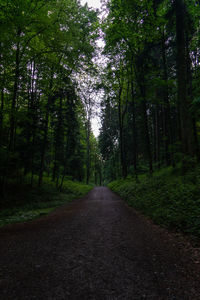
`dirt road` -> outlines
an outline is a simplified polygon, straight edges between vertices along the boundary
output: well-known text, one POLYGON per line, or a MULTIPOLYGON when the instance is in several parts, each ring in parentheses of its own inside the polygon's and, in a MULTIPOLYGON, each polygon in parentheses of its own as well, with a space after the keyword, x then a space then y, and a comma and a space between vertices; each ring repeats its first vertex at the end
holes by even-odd
POLYGON ((0 229, 0 300, 47 299, 78 299, 87 300, 91 299, 98 300, 126 299, 185 300, 190 300, 200 299, 200 284, 198 274, 193 267, 193 263, 187 255, 181 252, 175 240, 168 235, 166 231, 157 227, 130 208, 117 196, 105 187, 95 188, 84 198, 58 209, 52 215, 24 224, 10 225, 0 229))

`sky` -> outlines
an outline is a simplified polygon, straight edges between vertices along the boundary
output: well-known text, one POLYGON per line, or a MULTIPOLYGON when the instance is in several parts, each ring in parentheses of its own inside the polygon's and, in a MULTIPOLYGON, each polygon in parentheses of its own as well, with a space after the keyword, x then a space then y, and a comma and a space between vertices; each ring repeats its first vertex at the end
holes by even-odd
POLYGON ((101 7, 101 5, 100 0, 81 0, 81 4, 83 4, 83 5, 87 2, 89 7, 96 8, 100 9, 101 7))
MULTIPOLYGON (((86 3, 89 5, 87 6, 93 8, 97 9, 101 9, 101 4, 100 0, 81 0, 81 4, 84 5, 86 3)), ((98 116, 97 116, 93 118, 91 122, 93 132, 96 137, 100 134, 99 133, 100 121, 98 116)), ((99 39, 98 46, 102 46, 103 44, 104 43, 100 40, 99 39)))

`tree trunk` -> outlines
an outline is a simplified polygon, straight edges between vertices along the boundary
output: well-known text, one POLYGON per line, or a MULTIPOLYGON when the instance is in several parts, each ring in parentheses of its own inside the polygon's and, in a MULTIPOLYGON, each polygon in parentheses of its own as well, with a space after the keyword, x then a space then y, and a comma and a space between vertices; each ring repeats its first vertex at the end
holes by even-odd
POLYGON ((31 76, 28 88, 28 109, 27 116, 28 114, 29 123, 26 129, 26 140, 27 148, 26 155, 24 161, 24 177, 30 171, 31 165, 31 160, 34 150, 34 148, 33 148, 31 149, 31 145, 32 147, 31 137, 33 137, 33 133, 35 125, 34 122, 34 115, 35 111, 34 110, 34 106, 36 90, 34 89, 35 73, 35 65, 33 61, 31 64, 31 76), (33 150, 31 152, 30 149, 33 150))
POLYGON ((42 186, 43 176, 45 161, 45 157, 47 146, 48 129, 49 119, 49 115, 50 107, 52 99, 52 95, 51 94, 53 78, 53 72, 50 80, 50 84, 49 88, 50 94, 48 97, 48 99, 46 107, 46 112, 44 124, 44 136, 42 146, 41 156, 40 165, 39 177, 38 181, 38 185, 39 187, 42 186))
POLYGON ((145 91, 145 86, 141 87, 141 92, 143 95, 142 107, 143 115, 144 127, 145 139, 146 149, 148 157, 149 165, 149 173, 152 174, 153 172, 152 156, 150 140, 149 131, 148 119, 147 114, 146 96, 145 91))
POLYGON ((172 162, 173 158, 173 155, 172 150, 170 154, 169 145, 172 144, 172 126, 170 118, 170 105, 169 100, 168 83, 168 79, 167 62, 166 58, 165 39, 164 32, 163 30, 162 41, 162 50, 163 70, 163 78, 166 84, 166 85, 164 88, 163 96, 164 104, 164 140, 165 158, 165 162, 168 167, 172 162))
POLYGON ((160 150, 161 142, 160 127, 160 107, 157 103, 156 108, 156 133, 157 139, 156 139, 157 141, 156 145, 157 161, 158 164, 157 165, 159 169, 161 165, 161 159, 160 150))
POLYGON ((89 184, 90 176, 90 169, 91 165, 90 158, 90 117, 87 121, 87 135, 86 139, 87 147, 87 160, 86 165, 87 169, 86 176, 86 184, 89 184))
MULTIPOLYGON (((192 77, 191 62, 189 50, 189 38, 187 33, 186 36, 186 44, 187 62, 187 72, 188 90, 188 94, 190 97, 191 101, 191 103, 194 97, 193 96, 192 79, 193 79, 192 77)), ((195 113, 192 117, 193 136, 194 140, 194 151, 196 155, 197 161, 200 161, 200 153, 198 137, 196 122, 196 120, 195 113)))
POLYGON ((55 151, 54 163, 52 180, 55 181, 57 178, 57 185, 58 183, 59 177, 59 173, 60 165, 59 158, 62 156, 60 148, 63 143, 62 138, 62 134, 63 116, 63 109, 62 105, 63 105, 62 101, 62 97, 60 95, 59 107, 58 118, 58 122, 56 130, 55 139, 55 146, 54 153, 55 151))
POLYGON ((1 100, 0 115, 0 145, 2 146, 3 130, 3 118, 4 102, 4 88, 2 88, 1 93, 1 100))
POLYGON ((183 155, 187 155, 192 156, 194 153, 194 143, 193 136, 192 119, 190 115, 189 99, 187 83, 187 64, 186 41, 186 25, 185 18, 186 14, 184 2, 183 0, 175 0, 176 18, 176 33, 177 55, 177 72, 178 94, 178 102, 180 114, 180 127, 181 131, 182 151, 183 155))
MULTIPOLYGON (((16 105, 18 89, 19 79, 19 71, 20 57, 19 59, 20 51, 20 43, 18 40, 16 48, 15 71, 15 75, 13 91, 13 95, 11 104, 10 123, 10 127, 9 142, 8 149, 11 151, 15 150, 14 149, 14 138, 15 134, 16 116, 16 105)), ((20 37, 21 31, 22 30, 18 30, 17 35, 18 39, 20 37)))
POLYGON ((44 136, 42 146, 41 156, 40 165, 39 177, 38 184, 39 187, 42 186, 43 177, 44 167, 45 158, 47 142, 48 131, 49 115, 49 109, 51 98, 51 96, 49 96, 46 110, 45 122, 44 129, 44 136))
POLYGON ((132 109, 132 124, 133 134, 132 132, 133 138, 133 162, 135 174, 136 178, 137 178, 138 171, 137 164, 138 153, 137 148, 137 132, 136 121, 135 104, 134 88, 133 77, 133 60, 132 58, 131 67, 131 91, 132 109))
POLYGON ((118 101, 118 112, 119 130, 120 148, 120 158, 122 170, 122 174, 123 178, 126 178, 127 174, 126 166, 125 162, 124 151, 124 144, 123 127, 123 121, 121 105, 121 101, 122 87, 119 88, 118 101))
MULTIPOLYGON (((136 75, 137 80, 140 90, 142 98, 141 106, 142 108, 144 129, 144 133, 146 149, 147 157, 148 157, 149 171, 150 175, 154 174, 153 173, 153 169, 152 154, 150 139, 149 127, 148 120, 147 112, 146 95, 145 80, 143 72, 143 71, 144 70, 140 70, 137 75, 137 72, 136 75)), ((140 69, 143 67, 141 66, 140 66, 140 69)))

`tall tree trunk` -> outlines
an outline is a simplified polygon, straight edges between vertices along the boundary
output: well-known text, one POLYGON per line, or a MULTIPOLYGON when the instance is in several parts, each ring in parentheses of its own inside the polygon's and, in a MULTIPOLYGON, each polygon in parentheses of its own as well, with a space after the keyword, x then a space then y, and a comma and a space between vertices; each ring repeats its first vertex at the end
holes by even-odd
POLYGON ((87 134, 86 138, 87 148, 87 159, 86 166, 87 170, 86 175, 86 184, 89 184, 90 176, 90 170, 91 166, 90 155, 91 150, 90 147, 90 117, 87 121, 87 134))
POLYGON ((141 106, 143 115, 144 133, 146 149, 147 157, 148 157, 149 171, 150 175, 154 174, 153 173, 153 168, 152 153, 150 140, 150 136, 148 120, 147 111, 146 96, 146 92, 145 81, 144 72, 142 69, 142 65, 139 64, 137 68, 138 70, 136 71, 135 69, 135 72, 137 80, 138 85, 140 89, 140 91, 142 98, 141 106), (140 66, 140 71, 139 69, 140 66))
POLYGON ((41 156, 40 165, 39 177, 38 181, 38 185, 39 187, 42 186, 43 176, 44 169, 45 157, 47 145, 48 128, 49 118, 49 111, 51 99, 51 96, 48 96, 48 103, 47 103, 45 119, 44 126, 44 136, 42 146, 41 156))
POLYGON ((2 86, 1 95, 1 99, 0 114, 0 145, 2 146, 3 129, 3 118, 4 102, 4 89, 2 86))
POLYGON ((59 191, 62 192, 63 185, 66 173, 67 167, 65 163, 63 173, 61 179, 61 181, 59 187, 59 191))
POLYGON ((31 186, 33 185, 34 173, 34 164, 35 152, 36 140, 36 136, 38 128, 38 121, 37 108, 39 105, 40 99, 40 95, 36 93, 37 89, 37 85, 35 86, 34 101, 32 115, 33 120, 32 133, 32 141, 31 145, 32 149, 31 154, 31 161, 30 165, 31 175, 31 186))
POLYGON ((138 56, 136 60, 135 76, 137 81, 138 87, 139 87, 142 99, 141 104, 142 111, 143 117, 144 135, 146 148, 147 158, 148 156, 149 172, 151 176, 153 173, 153 167, 152 152, 151 148, 150 135, 148 117, 147 112, 146 93, 145 79, 144 72, 144 62, 145 64, 143 57, 138 56))
POLYGON ((153 127, 153 140, 152 138, 153 144, 153 155, 152 157, 155 164, 157 163, 157 150, 156 152, 157 148, 157 126, 156 121, 157 123, 156 114, 156 110, 154 105, 152 108, 152 121, 153 125, 152 123, 153 127))
POLYGON ((49 87, 50 94, 48 97, 46 108, 46 112, 44 124, 44 136, 42 144, 41 158, 40 163, 39 177, 38 181, 38 185, 39 187, 42 186, 43 177, 45 162, 45 157, 47 146, 48 128, 49 120, 50 104, 51 106, 52 97, 51 93, 53 82, 53 71, 52 74, 49 87))
MULTIPOLYGON (((186 35, 186 44, 187 62, 187 74, 188 90, 188 94, 190 97, 192 103, 193 97, 194 99, 193 95, 192 80, 193 79, 192 77, 191 62, 189 50, 189 41, 188 32, 186 35)), ((194 140, 194 150, 196 155, 197 161, 200 161, 200 153, 198 137, 196 122, 196 120, 195 113, 192 117, 193 136, 194 140)))
POLYGON ((160 118, 161 120, 160 112, 160 105, 157 104, 156 107, 156 121, 157 119, 156 124, 157 124, 156 128, 157 142, 156 148, 157 156, 158 168, 160 168, 161 164, 161 155, 160 151, 161 145, 161 139, 160 128, 161 123, 160 120, 161 122, 160 118))
POLYGON ((135 103, 134 89, 133 74, 133 60, 132 58, 131 67, 131 89, 132 113, 132 124, 133 134, 132 132, 133 140, 133 162, 135 174, 136 178, 138 173, 138 166, 137 168, 138 161, 137 163, 138 158, 137 141, 137 133, 136 120, 135 103))
POLYGON ((153 146, 154 150, 153 151, 154 156, 154 161, 158 167, 159 169, 160 167, 160 140, 161 142, 160 133, 160 113, 159 106, 157 103, 153 108, 153 142, 153 146))
POLYGON ((122 170, 122 174, 123 178, 126 178, 127 174, 125 159, 124 154, 124 144, 123 127, 123 118, 122 113, 121 102, 122 86, 120 86, 118 96, 118 112, 119 130, 120 148, 120 158, 122 170))
POLYGON ((148 157, 149 165, 149 173, 152 174, 153 172, 152 155, 150 140, 149 129, 147 113, 146 96, 145 87, 143 86, 141 86, 141 92, 143 95, 142 107, 143 115, 144 127, 145 139, 146 149, 148 157))
MULTIPOLYGON (((8 149, 10 150, 14 150, 14 138, 15 134, 16 116, 16 105, 18 89, 19 80, 19 76, 20 72, 19 73, 20 55, 20 44, 19 39, 16 46, 15 71, 15 75, 14 80, 13 93, 11 105, 10 120, 10 127, 9 142, 8 149)), ((17 33, 17 37, 18 39, 20 38, 21 30, 19 29, 17 33)))
POLYGON ((170 116, 170 106, 169 99, 168 84, 168 80, 167 61, 166 56, 165 37, 164 32, 163 30, 162 41, 162 50, 163 70, 163 78, 165 82, 166 86, 165 84, 163 95, 164 105, 164 138, 165 158, 165 162, 168 167, 172 162, 173 158, 173 155, 172 150, 170 154, 170 150, 169 148, 172 143, 172 126, 170 116))
POLYGON ((52 179, 54 182, 56 178, 57 179, 57 183, 58 185, 59 175, 59 171, 60 167, 59 158, 60 158, 62 154, 60 149, 63 144, 62 138, 62 134, 63 116, 63 109, 62 104, 63 106, 62 100, 62 96, 60 96, 59 107, 58 118, 58 122, 56 130, 55 139, 55 144, 54 153, 55 151, 54 161, 53 174, 52 179))
POLYGON ((26 155, 24 161, 24 176, 30 171, 31 165, 31 160, 33 153, 34 149, 33 147, 31 152, 30 150, 32 145, 31 139, 33 136, 34 126, 35 128, 34 120, 34 116, 35 112, 34 109, 34 105, 36 93, 36 91, 34 87, 35 77, 35 65, 33 61, 31 64, 31 76, 29 84, 27 88, 28 90, 28 111, 27 113, 29 121, 28 125, 26 129, 26 140, 27 148, 26 155))
POLYGON ((192 123, 192 119, 190 114, 189 99, 187 83, 187 64, 186 41, 186 22, 185 20, 186 16, 186 12, 185 5, 183 0, 175 0, 176 18, 176 33, 177 55, 177 71, 178 93, 178 102, 180 113, 180 124, 182 144, 182 151, 184 155, 188 155, 192 156, 194 153, 194 141, 192 131, 193 133, 192 123))

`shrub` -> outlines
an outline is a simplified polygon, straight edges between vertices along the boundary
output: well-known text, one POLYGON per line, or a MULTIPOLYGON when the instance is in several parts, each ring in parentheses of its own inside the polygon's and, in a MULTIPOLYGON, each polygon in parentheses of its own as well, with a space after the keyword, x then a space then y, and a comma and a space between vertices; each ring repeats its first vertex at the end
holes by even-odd
POLYGON ((69 180, 64 181, 63 185, 63 189, 62 193, 58 192, 55 186, 49 178, 44 178, 43 186, 40 188, 32 188, 28 185, 22 185, 16 186, 16 184, 12 186, 11 191, 16 191, 11 193, 3 200, 0 212, 0 227, 1 227, 7 224, 27 221, 49 213, 57 207, 67 203, 88 193, 93 187, 89 185, 86 185, 82 183, 69 180))
POLYGON ((139 178, 139 182, 137 182, 133 179, 121 180, 115 181, 110 183, 109 186, 112 190, 118 193, 127 203, 143 213, 153 219, 155 223, 166 226, 169 228, 175 228, 180 231, 194 235, 200 238, 200 197, 199 184, 195 184, 199 182, 199 173, 193 174, 196 172, 191 170, 191 173, 184 176, 173 174, 171 169, 163 169, 152 177, 144 176, 139 178))

